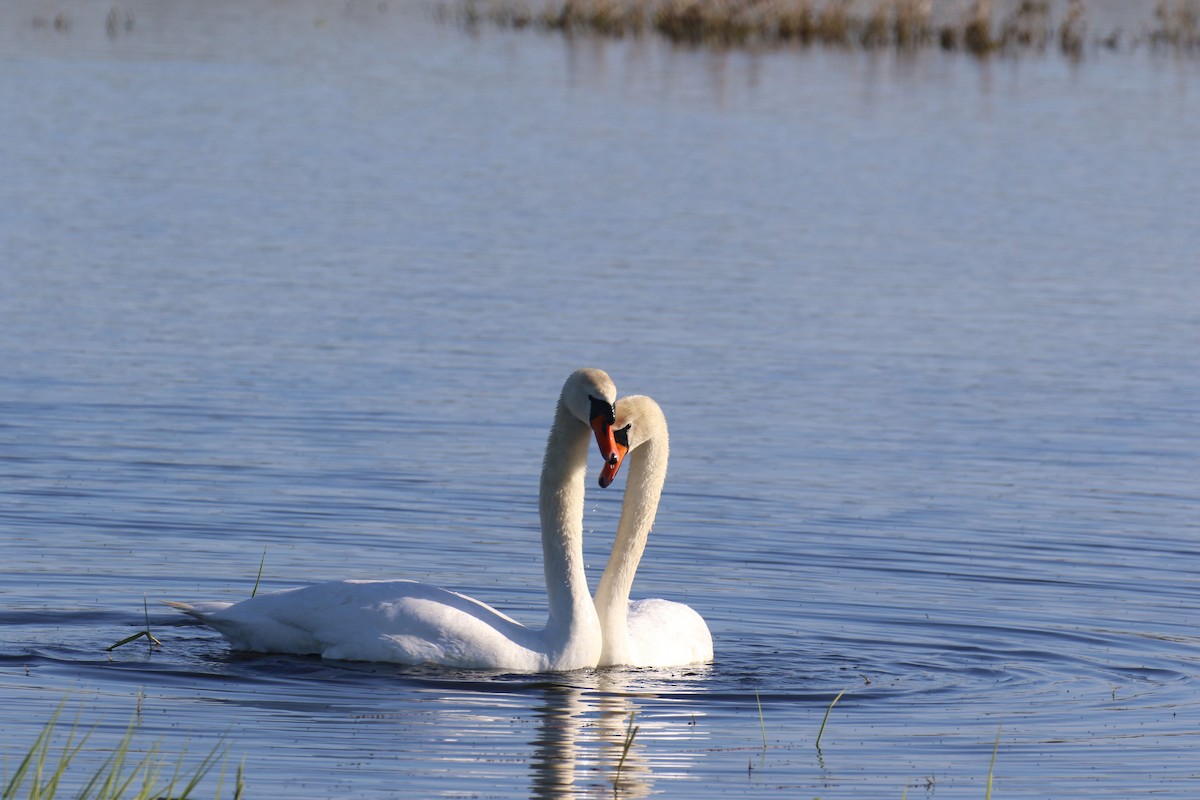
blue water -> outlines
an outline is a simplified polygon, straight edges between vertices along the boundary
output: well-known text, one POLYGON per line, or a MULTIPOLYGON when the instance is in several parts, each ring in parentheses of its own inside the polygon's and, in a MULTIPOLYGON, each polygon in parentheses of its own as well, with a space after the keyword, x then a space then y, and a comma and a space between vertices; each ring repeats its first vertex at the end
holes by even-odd
MULTIPOLYGON (((0 13, 0 571, 0 750, 10 771, 59 703, 95 731, 80 761, 94 767, 137 716, 137 742, 194 760, 223 741, 229 773, 243 760, 249 792, 263 797, 576 796, 982 797, 997 736, 994 798, 1196 796, 1200 660, 1200 226, 1195 144, 1200 138, 1197 60, 1143 51, 980 61, 931 51, 908 57, 824 50, 745 53, 671 48, 650 37, 615 41, 460 27, 415 4, 125 2, 110 36, 107 3, 73 3, 65 30, 48 23, 44 3, 14 3, 0 13), (710 622, 717 653, 711 668, 518 676, 231 654, 222 639, 161 607, 158 600, 238 599, 251 593, 263 556, 262 590, 333 578, 411 577, 464 591, 534 625, 546 614, 535 497, 544 438, 562 379, 582 365, 606 368, 622 392, 654 395, 672 425, 671 475, 634 594, 689 602, 710 622), (146 624, 164 644, 103 649, 146 624), (639 733, 617 773, 631 713, 639 733)), ((590 575, 597 580, 619 512, 620 487, 590 491, 585 522, 590 575)))

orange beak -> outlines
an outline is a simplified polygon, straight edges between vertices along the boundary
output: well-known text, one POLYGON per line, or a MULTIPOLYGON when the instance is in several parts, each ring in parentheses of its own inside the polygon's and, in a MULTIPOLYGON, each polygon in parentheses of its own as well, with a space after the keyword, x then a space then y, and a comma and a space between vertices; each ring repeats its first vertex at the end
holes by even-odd
MULTIPOLYGON (((596 437, 597 444, 601 454, 605 461, 605 469, 614 464, 619 464, 623 454, 618 454, 618 446, 615 439, 610 416, 606 412, 593 416, 590 423, 596 437)), ((615 476, 615 467, 613 472, 615 476)))
POLYGON ((599 478, 599 484, 601 488, 607 488, 615 478, 625 457, 629 451, 628 447, 620 442, 615 442, 616 454, 615 459, 607 461, 601 471, 599 478))

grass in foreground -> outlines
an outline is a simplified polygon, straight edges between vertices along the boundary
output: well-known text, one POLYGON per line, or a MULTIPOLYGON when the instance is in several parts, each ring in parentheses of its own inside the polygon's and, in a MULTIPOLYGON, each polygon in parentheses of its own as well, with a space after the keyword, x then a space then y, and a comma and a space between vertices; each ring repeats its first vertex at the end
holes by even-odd
POLYGON ((985 800, 991 800, 993 787, 995 765, 1002 731, 1002 726, 998 728, 995 742, 987 776, 985 800))
MULTIPOLYGON (((173 768, 155 744, 137 760, 133 748, 137 725, 133 721, 125 734, 105 760, 93 773, 77 777, 78 769, 72 769, 92 734, 80 735, 77 719, 64 737, 56 735, 62 705, 52 715, 0 791, 0 800, 53 800, 66 790, 68 771, 70 784, 82 787, 68 795, 80 800, 182 800, 193 797, 198 785, 215 767, 226 751, 220 742, 190 770, 185 770, 185 756, 181 755, 173 768)), ((243 769, 239 764, 232 797, 239 800, 244 794, 243 769)), ((224 773, 223 768, 216 792, 217 798, 221 796, 224 773)))

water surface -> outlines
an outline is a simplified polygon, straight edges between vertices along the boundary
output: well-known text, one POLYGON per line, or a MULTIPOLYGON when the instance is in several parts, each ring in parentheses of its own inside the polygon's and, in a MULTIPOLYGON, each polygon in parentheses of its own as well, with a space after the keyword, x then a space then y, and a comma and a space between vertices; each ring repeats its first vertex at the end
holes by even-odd
MULTIPOLYGON (((755 53, 676 49, 650 38, 610 41, 453 26, 420 5, 362 3, 126 3, 111 33, 108 4, 80 2, 60 30, 39 2, 7 6, 0 27, 0 178, 0 531, 0 697, 8 710, 0 746, 11 765, 61 700, 97 729, 85 755, 97 764, 140 707, 139 741, 202 754, 223 738, 256 794, 293 797, 492 796, 982 797, 998 733, 994 797, 1193 797, 1196 792, 1200 482, 1200 280, 1194 168, 1200 121, 1195 61, 1146 52, 986 60, 929 52, 906 57, 823 50, 755 53), (533 625, 545 616, 535 496, 542 447, 561 380, 582 364, 608 369, 622 392, 653 394, 672 424, 671 476, 634 594, 689 602, 707 618, 717 645, 712 667, 527 677, 231 654, 221 639, 157 606, 159 599, 236 599, 250 594, 265 549, 262 590, 333 578, 413 577, 468 592, 533 625), (144 624, 143 599, 163 650, 103 649, 144 624), (640 730, 617 775, 630 714, 640 730), (820 743, 815 739, 828 704, 843 688, 820 743)), ((591 579, 599 575, 619 510, 620 487, 590 491, 585 522, 591 579)))

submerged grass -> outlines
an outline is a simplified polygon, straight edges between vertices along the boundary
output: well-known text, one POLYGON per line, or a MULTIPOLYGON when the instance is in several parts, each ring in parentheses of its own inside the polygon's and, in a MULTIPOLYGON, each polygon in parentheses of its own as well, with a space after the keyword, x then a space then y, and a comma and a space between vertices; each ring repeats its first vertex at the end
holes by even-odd
POLYGON ((1089 36, 1084 0, 1068 0, 1061 18, 1054 21, 1051 0, 1012 0, 998 13, 990 0, 972 0, 964 4, 940 3, 944 11, 935 15, 934 0, 460 0, 456 10, 442 13, 472 27, 486 22, 516 29, 529 28, 620 37, 651 31, 675 43, 691 45, 750 46, 819 45, 870 50, 936 48, 981 56, 1057 50, 1071 58, 1080 58, 1089 44, 1118 50, 1125 38, 1133 48, 1142 44, 1200 54, 1200 0, 1157 0, 1152 24, 1128 38, 1115 29, 1089 36))
MULTIPOLYGON (((137 726, 136 717, 113 750, 95 771, 77 778, 72 777, 71 782, 82 787, 70 795, 78 800, 184 800, 193 796, 200 783, 215 767, 226 747, 220 742, 190 770, 185 770, 185 756, 181 755, 168 777, 168 764, 155 745, 136 761, 131 757, 137 726)), ((53 713, 0 792, 0 800, 54 800, 65 787, 69 774, 91 736, 91 731, 80 736, 78 719, 73 723, 61 745, 55 747, 59 719, 65 706, 61 705, 53 713)), ((237 800, 244 794, 243 768, 238 766, 233 797, 237 800)), ((216 796, 220 798, 224 772, 216 796)))

